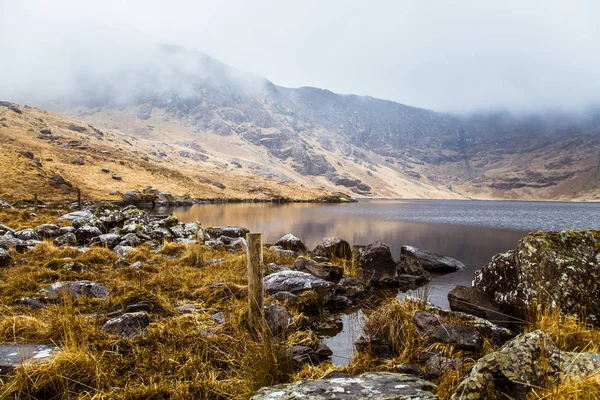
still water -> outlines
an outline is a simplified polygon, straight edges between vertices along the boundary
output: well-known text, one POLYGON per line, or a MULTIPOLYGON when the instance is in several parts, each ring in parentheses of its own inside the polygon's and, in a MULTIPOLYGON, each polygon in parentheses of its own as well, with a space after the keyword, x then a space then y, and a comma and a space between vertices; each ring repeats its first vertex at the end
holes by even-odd
MULTIPOLYGON (((244 226, 254 232, 263 232, 265 243, 272 243, 285 234, 291 233, 303 240, 309 249, 318 244, 321 238, 328 236, 339 236, 354 245, 365 245, 379 240, 390 246, 393 257, 398 259, 401 245, 411 245, 453 257, 463 262, 467 268, 458 272, 435 276, 429 284, 427 290, 431 302, 443 307, 448 307, 446 295, 456 285, 470 285, 474 271, 485 265, 494 254, 514 248, 518 239, 528 232, 540 230, 554 230, 600 228, 600 203, 516 202, 512 201, 374 200, 365 200, 357 203, 347 204, 323 204, 301 203, 285 204, 255 203, 198 205, 186 208, 160 209, 159 212, 171 212, 183 222, 199 220, 203 226, 237 225, 244 226)), ((344 364, 352 352, 352 344, 362 325, 361 316, 359 312, 344 317, 344 331, 335 337, 324 340, 334 351, 333 363, 344 364)))

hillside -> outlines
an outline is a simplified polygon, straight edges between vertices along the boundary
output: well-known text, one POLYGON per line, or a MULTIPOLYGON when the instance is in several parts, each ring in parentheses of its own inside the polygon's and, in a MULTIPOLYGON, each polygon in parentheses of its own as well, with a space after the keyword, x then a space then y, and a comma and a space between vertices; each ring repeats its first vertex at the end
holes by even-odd
POLYGON ((161 149, 166 145, 149 135, 131 135, 118 130, 99 128, 62 115, 30 107, 1 102, 0 107, 0 154, 1 182, 0 197, 31 199, 37 193, 41 201, 68 198, 74 200, 79 187, 84 199, 96 200, 121 199, 120 195, 130 190, 142 190, 149 186, 174 195, 205 199, 244 199, 267 200, 277 198, 289 198, 297 200, 313 200, 329 194, 323 190, 306 188, 287 181, 258 177, 247 169, 215 159, 208 161, 205 153, 199 146, 194 149, 177 145, 177 156, 161 156, 161 149))
POLYGON ((263 78, 239 71, 204 54, 170 46, 160 46, 141 63, 134 63, 104 75, 85 70, 78 77, 76 89, 57 101, 46 103, 47 107, 77 119, 151 144, 146 152, 150 161, 185 168, 195 165, 217 169, 224 173, 238 172, 325 190, 344 192, 355 197, 592 200, 600 200, 600 111, 580 115, 562 114, 515 116, 498 113, 464 117, 440 113, 364 96, 340 95, 321 89, 306 87, 295 89, 280 87, 263 78))

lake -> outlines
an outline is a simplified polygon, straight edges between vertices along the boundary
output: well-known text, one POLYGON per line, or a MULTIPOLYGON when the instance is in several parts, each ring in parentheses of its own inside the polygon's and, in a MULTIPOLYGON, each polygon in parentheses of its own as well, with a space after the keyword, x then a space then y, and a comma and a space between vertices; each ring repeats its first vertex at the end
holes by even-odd
MULTIPOLYGON (((363 200, 356 203, 344 204, 298 203, 284 204, 262 203, 206 204, 183 208, 168 209, 162 208, 158 212, 171 212, 183 222, 199 220, 203 226, 237 225, 246 227, 254 232, 263 232, 265 243, 272 243, 285 234, 291 233, 300 238, 311 249, 319 243, 321 238, 329 236, 339 236, 354 245, 365 245, 380 240, 390 246, 394 258, 398 260, 401 245, 411 245, 455 258, 467 265, 464 270, 448 274, 435 276, 427 286, 430 302, 448 308, 446 294, 457 285, 470 285, 474 271, 485 265, 494 254, 514 248, 519 238, 529 232, 540 230, 588 229, 600 227, 600 203, 524 202, 516 201, 430 200, 363 200)), ((360 312, 344 316, 344 331, 335 337, 324 340, 334 351, 333 363, 344 364, 352 352, 352 344, 362 325, 360 312)))

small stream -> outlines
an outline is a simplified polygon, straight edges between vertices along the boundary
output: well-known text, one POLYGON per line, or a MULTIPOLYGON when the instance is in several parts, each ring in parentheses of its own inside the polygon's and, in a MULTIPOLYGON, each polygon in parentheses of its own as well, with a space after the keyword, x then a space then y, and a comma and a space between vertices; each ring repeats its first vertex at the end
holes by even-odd
MULTIPOLYGON (((321 238, 329 236, 340 236, 353 245, 365 245, 379 240, 389 245, 393 256, 398 259, 401 245, 411 245, 456 258, 467 266, 463 271, 434 276, 431 282, 418 291, 427 293, 430 302, 448 309, 447 293, 457 285, 470 286, 474 271, 487 263, 493 255, 514 248, 518 240, 528 232, 540 230, 587 229, 600 227, 600 203, 570 203, 548 202, 428 200, 365 200, 357 203, 347 204, 324 204, 302 203, 280 204, 264 203, 206 204, 183 208, 161 208, 155 211, 172 213, 183 222, 199 220, 204 227, 230 225, 244 226, 255 232, 262 232, 266 243, 272 243, 285 234, 291 233, 300 238, 311 249, 318 244, 321 238)), ((353 356, 354 342, 361 331, 364 314, 361 309, 341 316, 344 326, 342 331, 333 337, 326 337, 322 340, 333 350, 332 363, 345 366, 353 356)), ((399 297, 406 295, 399 292, 399 297)))

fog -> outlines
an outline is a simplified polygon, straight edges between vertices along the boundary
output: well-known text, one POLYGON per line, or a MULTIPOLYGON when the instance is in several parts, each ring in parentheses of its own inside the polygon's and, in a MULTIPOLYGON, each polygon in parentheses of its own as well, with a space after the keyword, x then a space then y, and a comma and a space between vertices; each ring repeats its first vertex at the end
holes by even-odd
MULTIPOLYGON (((367 95, 440 111, 458 112, 504 110, 525 112, 551 109, 576 110, 599 103, 600 83, 600 31, 596 20, 600 12, 600 3, 581 1, 454 1, 345 1, 341 0, 289 2, 259 0, 201 1, 107 1, 97 2, 67 1, 0 1, 0 99, 37 104, 59 98, 81 95, 82 90, 101 90, 90 84, 88 77, 119 76, 123 79, 114 83, 126 94, 130 83, 145 79, 139 72, 160 64, 156 51, 156 44, 170 44, 204 52, 229 65, 287 87, 314 86, 340 93, 367 95)), ((179 76, 177 91, 186 92, 184 74, 179 76)), ((184 70, 188 62, 174 60, 184 70)))

